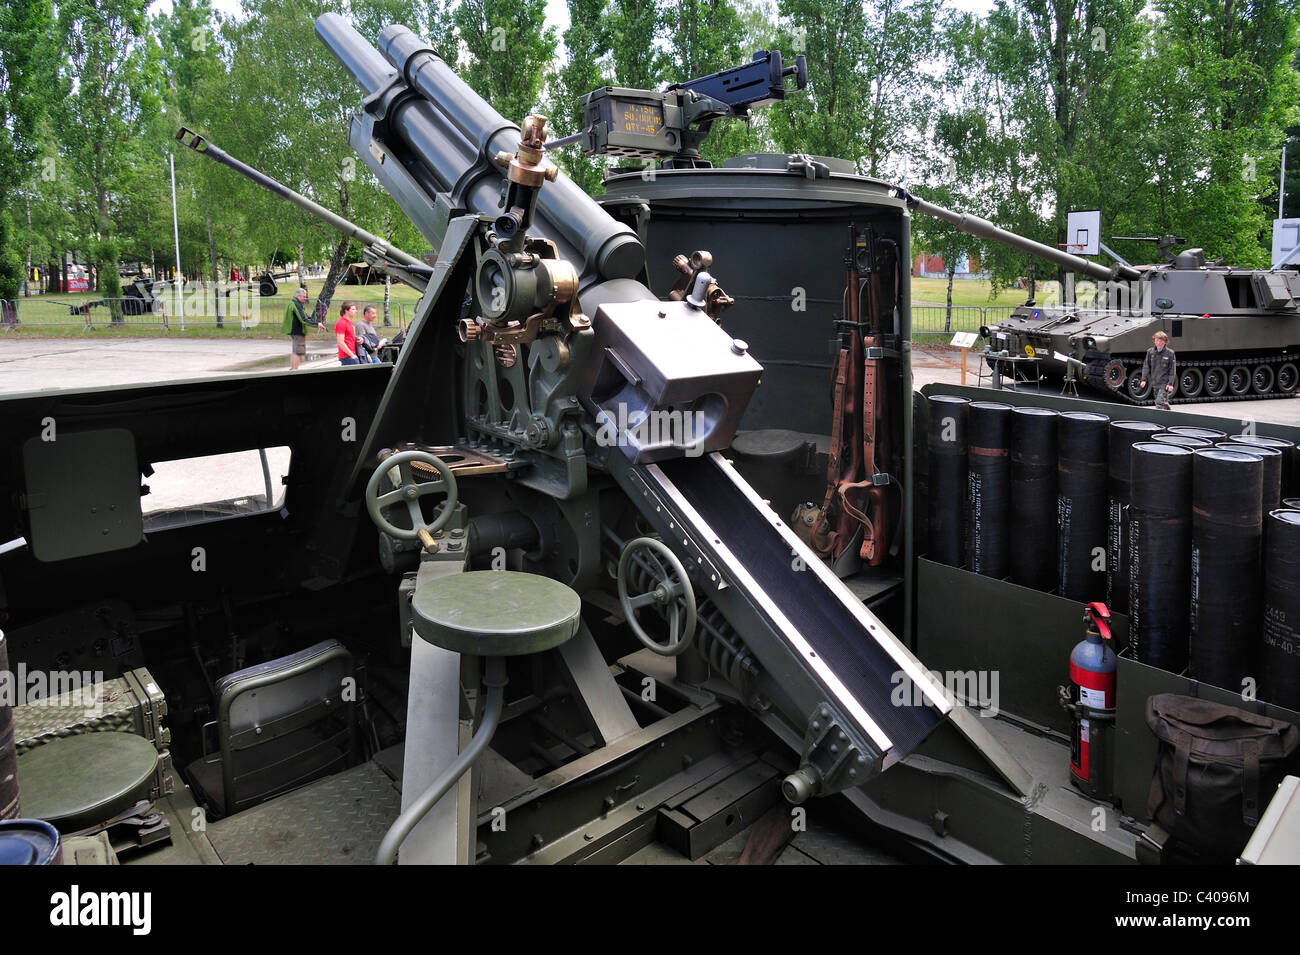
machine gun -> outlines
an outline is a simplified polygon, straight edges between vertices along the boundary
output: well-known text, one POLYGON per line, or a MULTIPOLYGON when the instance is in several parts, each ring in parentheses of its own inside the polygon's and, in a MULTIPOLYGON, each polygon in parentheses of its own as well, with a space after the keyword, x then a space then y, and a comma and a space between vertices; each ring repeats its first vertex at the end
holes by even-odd
POLYGON ((1158 253, 1169 262, 1177 261, 1174 250, 1177 246, 1186 244, 1188 240, 1184 237, 1168 234, 1158 236, 1114 236, 1113 241, 1135 241, 1156 243, 1158 253))
POLYGON ((595 90, 583 96, 586 129, 548 144, 548 150, 577 142, 586 154, 663 160, 666 168, 709 166, 699 155, 699 147, 718 118, 746 118, 752 109, 785 99, 786 93, 804 90, 807 84, 806 58, 800 54, 792 67, 784 67, 781 52, 761 50, 755 53, 750 63, 670 86, 662 92, 608 86, 595 90), (785 84, 785 77, 795 76, 795 90, 788 90, 785 84))

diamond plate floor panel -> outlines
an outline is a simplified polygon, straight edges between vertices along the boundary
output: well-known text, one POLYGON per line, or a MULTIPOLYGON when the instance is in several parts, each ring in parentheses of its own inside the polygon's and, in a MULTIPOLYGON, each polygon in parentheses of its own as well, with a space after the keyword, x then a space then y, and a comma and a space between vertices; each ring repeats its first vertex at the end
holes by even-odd
POLYGON ((207 836, 223 862, 228 865, 257 864, 370 864, 387 829, 400 813, 400 794, 387 774, 371 762, 321 780, 287 795, 208 825, 207 836))

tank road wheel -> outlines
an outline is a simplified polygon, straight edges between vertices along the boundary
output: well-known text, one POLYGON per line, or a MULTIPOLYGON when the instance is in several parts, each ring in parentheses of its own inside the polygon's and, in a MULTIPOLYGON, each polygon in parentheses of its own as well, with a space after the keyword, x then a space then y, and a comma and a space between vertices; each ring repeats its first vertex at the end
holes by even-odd
POLYGON ((1207 395, 1216 398, 1222 396, 1228 388, 1228 376, 1226 370, 1221 366, 1213 366, 1204 373, 1204 388, 1207 395))
POLYGON ((1277 390, 1282 393, 1289 395, 1294 393, 1300 385, 1300 371, 1295 363, 1287 362, 1278 367, 1276 374, 1277 390))
POLYGON ((1104 379, 1106 386, 1112 390, 1117 391, 1123 387, 1126 378, 1126 374, 1123 362, 1117 359, 1111 359, 1105 366, 1103 372, 1104 379))
POLYGON ((1251 386, 1251 373, 1245 366, 1236 366, 1230 370, 1228 378, 1228 389, 1232 395, 1239 396, 1247 394, 1251 386))
POLYGON ((1273 368, 1268 365, 1260 365, 1255 368, 1251 380, 1252 388, 1256 394, 1265 395, 1272 390, 1275 379, 1273 368))
POLYGON ((1179 394, 1185 398, 1196 398, 1201 394, 1204 384, 1204 376, 1199 368, 1189 366, 1184 368, 1179 377, 1179 394))
POLYGON ((1133 400, 1141 402, 1150 396, 1150 389, 1149 382, 1144 388, 1142 377, 1142 373, 1140 368, 1134 368, 1128 375, 1126 387, 1127 393, 1133 400))

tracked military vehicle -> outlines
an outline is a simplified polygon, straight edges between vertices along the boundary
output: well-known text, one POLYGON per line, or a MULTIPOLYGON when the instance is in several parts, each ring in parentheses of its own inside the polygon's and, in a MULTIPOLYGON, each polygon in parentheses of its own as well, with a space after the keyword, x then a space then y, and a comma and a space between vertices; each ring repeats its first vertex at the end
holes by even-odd
POLYGON ((1174 402, 1247 400, 1293 396, 1300 387, 1300 274, 1292 270, 1247 270, 1207 262, 1203 249, 1191 248, 1167 255, 1168 263, 1134 267, 1120 264, 1110 269, 1077 257, 1064 267, 1099 280, 1087 301, 1042 307, 1031 301, 1016 308, 1009 317, 988 329, 993 349, 1036 358, 1040 372, 1058 377, 1067 375, 1071 361, 1081 363, 1082 376, 1093 390, 1134 405, 1153 404, 1154 398, 1142 377, 1143 358, 1155 332, 1164 331, 1177 355, 1178 379, 1174 402))
MULTIPOLYGON (((697 861, 767 814, 784 844, 797 808, 818 819, 835 804, 920 857, 951 862, 1130 862, 1159 841, 1145 806, 1156 746, 1141 720, 1148 696, 1189 687, 1183 675, 1121 660, 1113 755, 1105 758, 1100 725, 1091 758, 1114 767, 1114 785, 1083 792, 1070 785, 1071 718, 1057 691, 1084 627, 1081 603, 939 559, 953 462, 932 462, 924 447, 947 423, 913 394, 910 367, 909 209, 922 202, 835 159, 795 155, 742 157, 712 170, 696 149, 706 124, 795 92, 804 70, 766 51, 744 66, 658 91, 605 88, 589 95, 583 149, 662 162, 613 175, 599 204, 550 163, 545 118, 508 123, 406 27, 387 26, 376 48, 332 12, 315 29, 360 88, 348 141, 437 252, 431 266, 276 184, 263 183, 362 242, 366 260, 423 291, 397 364, 8 397, 0 401, 0 440, 20 452, 0 461, 0 577, 9 661, 34 671, 102 671, 91 698, 114 704, 97 714, 15 706, 17 757, 0 749, 0 807, 48 819, 69 839, 100 833, 122 857, 179 862, 559 863, 637 860, 653 844, 697 861), (238 499, 223 487, 191 514, 149 505, 167 469, 234 452, 251 452, 258 480, 238 499)), ((242 164, 185 130, 185 143, 255 178, 242 164)))

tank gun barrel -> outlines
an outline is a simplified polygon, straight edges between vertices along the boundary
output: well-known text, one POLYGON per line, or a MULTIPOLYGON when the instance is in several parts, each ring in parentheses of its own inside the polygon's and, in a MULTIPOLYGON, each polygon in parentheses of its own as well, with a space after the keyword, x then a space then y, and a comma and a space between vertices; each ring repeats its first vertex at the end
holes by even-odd
POLYGON ((234 170, 262 187, 301 208, 348 236, 371 248, 378 257, 388 259, 405 266, 412 267, 414 271, 427 273, 430 269, 425 263, 332 211, 300 194, 266 174, 238 160, 183 125, 178 131, 175 138, 194 151, 234 170))
POLYGON ((1120 265, 1108 267, 1005 230, 980 217, 955 211, 920 198, 904 190, 899 191, 911 210, 949 222, 960 230, 979 237, 991 239, 1099 280, 1112 281, 1118 278, 1130 280, 1139 278, 1141 273, 1132 267, 1120 265))
MULTIPOLYGON (((363 113, 354 120, 350 138, 354 147, 428 239, 440 248, 450 218, 459 212, 499 217, 504 173, 496 158, 519 150, 520 128, 504 118, 470 88, 427 44, 405 27, 394 24, 383 29, 377 51, 341 16, 328 12, 317 19, 315 29, 321 40, 357 82, 363 93, 363 113)), ((539 192, 531 233, 556 243, 558 256, 570 260, 580 271, 580 288, 609 279, 637 277, 644 265, 646 255, 634 231, 616 221, 562 173, 539 192)))

